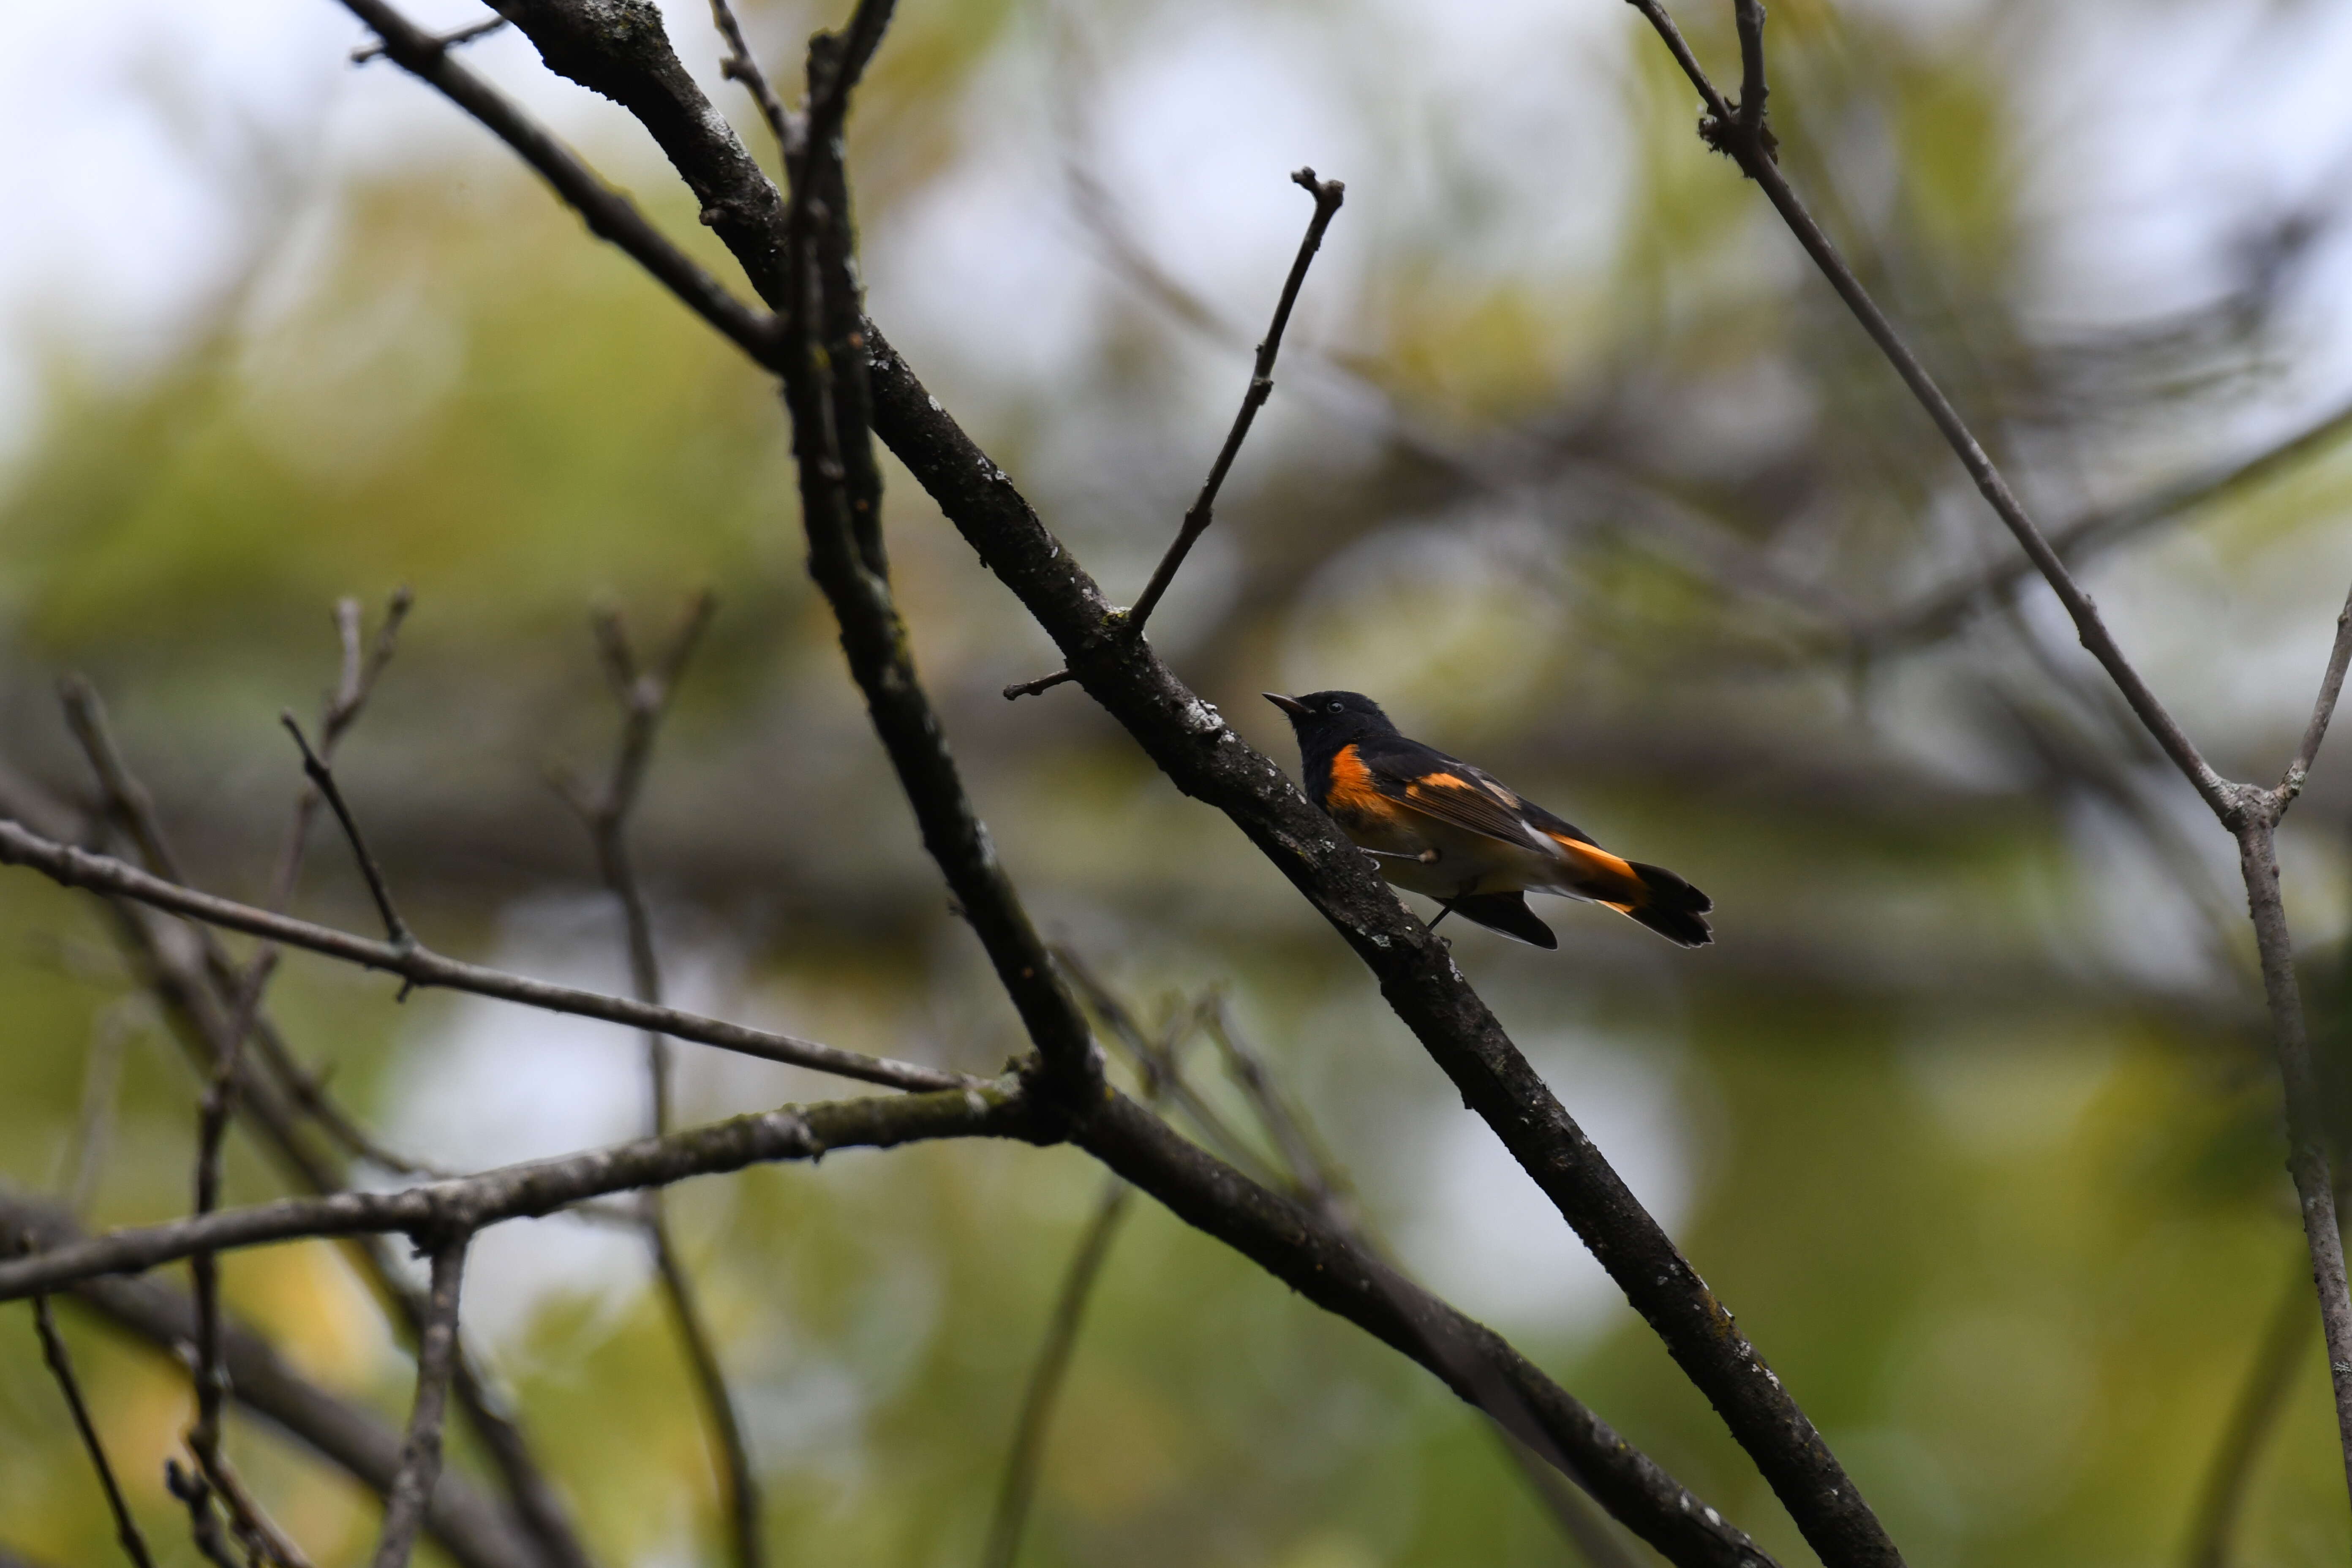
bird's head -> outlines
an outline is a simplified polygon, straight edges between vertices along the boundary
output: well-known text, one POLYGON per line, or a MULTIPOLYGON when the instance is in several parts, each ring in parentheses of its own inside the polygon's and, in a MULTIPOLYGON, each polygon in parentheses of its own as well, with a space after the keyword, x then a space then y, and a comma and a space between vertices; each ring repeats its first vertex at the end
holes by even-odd
POLYGON ((1261 694, 1288 716, 1303 749, 1316 751, 1318 743, 1335 744, 1366 735, 1394 733, 1394 726, 1376 702, 1360 693, 1340 690, 1325 690, 1294 697, 1270 692, 1261 694))

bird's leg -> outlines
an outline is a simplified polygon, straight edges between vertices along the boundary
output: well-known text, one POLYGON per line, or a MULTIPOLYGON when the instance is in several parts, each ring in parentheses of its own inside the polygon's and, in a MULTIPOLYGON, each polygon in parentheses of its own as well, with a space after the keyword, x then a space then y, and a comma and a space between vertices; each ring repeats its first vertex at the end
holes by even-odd
POLYGON ((1454 910, 1456 900, 1449 899, 1442 901, 1441 908, 1437 915, 1427 922, 1426 929, 1433 931, 1454 910))

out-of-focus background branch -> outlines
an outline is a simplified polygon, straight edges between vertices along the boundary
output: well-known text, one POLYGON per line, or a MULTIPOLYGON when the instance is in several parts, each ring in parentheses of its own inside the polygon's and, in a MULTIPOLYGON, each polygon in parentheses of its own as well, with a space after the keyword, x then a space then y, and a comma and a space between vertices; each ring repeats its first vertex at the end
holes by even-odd
MULTIPOLYGON (((1455 952, 1562 1097, 1770 1351, 1914 1563, 2150 1562, 2200 1550, 2200 1489, 2226 1473, 2232 1562, 2339 1562, 2347 1542, 2323 1366, 2258 1352, 2295 1226, 2227 840, 2119 722, 2040 589, 2007 575, 2013 549, 1801 255, 1699 144, 1692 92, 1612 0, 1527 6, 903 5, 851 123, 870 304, 927 377, 1105 584, 1140 585, 1230 417, 1234 383, 1298 236, 1292 168, 1345 175, 1336 226, 1284 345, 1279 388, 1153 623, 1152 641, 1255 742, 1291 754, 1258 690, 1355 686, 1610 841, 1686 871, 1717 900, 1720 942, 1696 957, 1570 912, 1557 955, 1454 931, 1455 952), (2223 1454, 2251 1377, 2269 1435, 2223 1454)), ((946 909, 805 578, 785 434, 770 390, 471 126, 394 67, 348 62, 357 30, 326 0, 55 7, 0 58, 0 763, 97 805, 54 677, 85 669, 197 884, 266 906, 298 776, 279 710, 310 713, 330 672, 328 606, 404 584, 418 604, 335 769, 409 919, 440 950, 604 991, 629 989, 619 912, 542 781, 549 763, 605 754, 611 705, 576 633, 583 606, 610 601, 642 626, 707 583, 722 592, 629 827, 671 1002, 837 1045, 985 1075, 1024 1047, 970 934, 946 909)), ((2345 455, 2352 24, 2255 0, 1788 0, 1773 8, 1779 156, 1865 278, 2053 526, 2094 517, 2074 560, 2119 637, 2224 773, 2267 777, 2306 712, 2351 571, 2345 455), (2294 443, 2197 506, 2158 503, 2294 443)), ((1357 1184, 1350 1199, 1421 1279, 1489 1318, 1784 1562, 1805 1560, 1751 1467, 1372 995, 1360 971, 1220 821, 1179 799, 1077 692, 1003 704, 1055 650, 887 468, 893 584, 977 805, 1045 931, 1159 1016, 1214 982, 1357 1184)), ((730 1375, 778 1560, 821 1537, 845 1561, 978 1561, 1009 1431, 1076 1233, 1097 1194, 1075 1165, 987 1143, 761 1172, 673 1194, 668 1219, 730 1375)), ((1090 1300, 1037 1469, 1023 1562, 1557 1562, 1560 1547, 1475 1416, 1414 1371, 1144 1204, 1137 1205, 1090 1300)), ((679 1350, 627 1229, 570 1220, 487 1233, 467 1268, 467 1336, 604 1562, 720 1562, 726 1532, 679 1350)), ((198 1073, 164 1031, 188 1026, 137 1000, 156 964, 202 984, 203 960, 171 921, 129 963, 85 900, 22 878, 0 881, 0 1175, 76 1194, 86 1225, 184 1211, 198 1073)), ((288 953, 269 1016, 384 1148, 482 1167, 635 1134, 645 1115, 642 1047, 625 1031, 418 994, 288 953)), ((404 1421, 410 1365, 344 1255, 322 1244, 223 1260, 226 1298, 289 1364, 385 1431, 404 1421)), ((0 1334, 0 1545, 47 1563, 105 1561, 115 1531, 30 1332, 0 1334)), ((59 1311, 131 1507, 157 1543, 186 1528, 161 1489, 190 1413, 185 1373, 59 1311)), ((550 77, 510 28, 463 46, 470 63, 572 139, 719 277, 739 283, 641 133, 612 107, 550 77)), ((372 1546, 376 1506, 231 1410, 226 1447, 273 1517, 324 1563, 372 1546)), ((2294 927, 2318 963, 2344 935, 2351 773, 2324 759, 2282 841, 2294 927)), ((840 1091, 788 1068, 677 1047, 680 1121, 840 1091)), ((751 95, 720 74, 729 47, 698 4, 665 8, 693 68, 767 159, 751 95)), ((373 913, 341 843, 316 842, 295 912, 359 931, 373 913)), ((830 10, 735 7, 751 52, 780 84, 830 10)), ((226 1201, 279 1193, 278 1156, 239 1134, 226 1144, 226 1201)), ((1208 1073, 1188 1125, 1255 1126, 1246 1095, 1208 1073)), ((1736 60, 1728 5, 1679 13, 1710 61, 1736 60)), ((486 1473, 477 1439, 453 1426, 453 1474, 486 1473)), ((444 30, 480 19, 467 5, 413 8, 444 30)))

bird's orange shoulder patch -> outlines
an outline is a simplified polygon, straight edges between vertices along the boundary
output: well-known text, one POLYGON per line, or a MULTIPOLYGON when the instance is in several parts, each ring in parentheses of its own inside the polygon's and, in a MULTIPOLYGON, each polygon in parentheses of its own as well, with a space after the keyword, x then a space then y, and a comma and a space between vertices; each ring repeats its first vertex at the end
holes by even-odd
POLYGON ((1392 809, 1374 781, 1353 743, 1341 748, 1331 759, 1329 782, 1325 806, 1334 816, 1385 819, 1392 809))

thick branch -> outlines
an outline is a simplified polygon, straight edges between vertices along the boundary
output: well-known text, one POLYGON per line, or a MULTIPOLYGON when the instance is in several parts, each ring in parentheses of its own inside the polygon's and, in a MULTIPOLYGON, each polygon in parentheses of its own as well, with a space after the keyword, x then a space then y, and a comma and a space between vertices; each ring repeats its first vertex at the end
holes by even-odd
POLYGON ((851 226, 837 132, 850 86, 877 41, 888 0, 863 0, 841 44, 822 36, 811 45, 811 126, 793 205, 808 213, 809 232, 793 249, 795 280, 805 279, 806 298, 795 298, 796 342, 787 346, 782 365, 812 575, 826 596, 839 625, 841 645, 929 849, 981 942, 1059 1092, 1075 1105, 1094 1100, 1102 1082, 1100 1051, 1024 909, 964 787, 915 665, 909 638, 890 591, 879 523, 880 480, 868 434, 867 356, 852 257, 851 226))
POLYGON ((1032 1138, 1034 1118, 1019 1092, 995 1084, 901 1097, 877 1097, 781 1108, 657 1138, 383 1193, 354 1192, 279 1200, 149 1226, 116 1231, 52 1251, 0 1263, 0 1301, 57 1289, 99 1276, 138 1272, 203 1251, 224 1251, 305 1237, 399 1233, 421 1237, 472 1230, 509 1219, 544 1215, 593 1197, 735 1171, 757 1163, 816 1159, 835 1148, 894 1146, 914 1141, 962 1136, 1032 1138))
POLYGON ((1149 648, 1117 636, 1107 599, 1006 479, 868 322, 876 395, 876 429, 990 567, 1055 640, 1077 678, 1183 792, 1223 810, 1329 921, 1379 980, 1384 998, 1584 1240, 1755 1460, 1793 1517, 1833 1563, 1894 1560, 1840 1552, 1839 1542, 1885 1539, 1869 1510, 1815 1429, 1702 1279, 1528 1064, 1438 941, 1270 760, 1249 746, 1149 648))
POLYGON ((63 885, 134 900, 169 912, 400 976, 413 984, 450 989, 656 1032, 742 1054, 899 1089, 933 1089, 971 1081, 961 1075, 860 1054, 664 1006, 544 983, 443 957, 420 945, 404 949, 184 888, 115 859, 45 838, 14 821, 0 819, 0 864, 30 867, 63 885))

